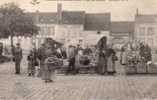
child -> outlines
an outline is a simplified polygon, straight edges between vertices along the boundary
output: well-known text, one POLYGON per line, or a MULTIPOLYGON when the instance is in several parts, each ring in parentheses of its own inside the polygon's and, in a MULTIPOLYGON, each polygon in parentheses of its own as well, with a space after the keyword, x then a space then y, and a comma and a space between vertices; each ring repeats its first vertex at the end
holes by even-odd
POLYGON ((35 56, 35 52, 34 54, 33 50, 31 50, 30 53, 27 58, 28 62, 28 76, 34 76, 35 74, 35 59, 36 61, 35 56))

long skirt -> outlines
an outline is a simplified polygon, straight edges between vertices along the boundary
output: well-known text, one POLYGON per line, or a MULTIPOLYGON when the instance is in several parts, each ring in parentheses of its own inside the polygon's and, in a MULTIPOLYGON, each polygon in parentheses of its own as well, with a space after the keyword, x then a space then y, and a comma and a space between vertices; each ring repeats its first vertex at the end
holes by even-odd
POLYGON ((55 76, 55 70, 52 68, 50 67, 54 67, 48 64, 44 64, 43 78, 45 80, 53 80, 55 76))
POLYGON ((107 71, 107 59, 106 59, 103 57, 99 57, 97 69, 97 73, 102 74, 106 73, 107 71))
POLYGON ((112 56, 110 56, 109 58, 108 56, 107 67, 107 71, 110 72, 115 72, 115 63, 112 59, 112 56))
POLYGON ((41 61, 40 61, 39 65, 40 63, 39 68, 40 66, 39 71, 37 76, 42 78, 43 80, 44 78, 44 74, 43 76, 44 70, 44 63, 45 62, 41 61))

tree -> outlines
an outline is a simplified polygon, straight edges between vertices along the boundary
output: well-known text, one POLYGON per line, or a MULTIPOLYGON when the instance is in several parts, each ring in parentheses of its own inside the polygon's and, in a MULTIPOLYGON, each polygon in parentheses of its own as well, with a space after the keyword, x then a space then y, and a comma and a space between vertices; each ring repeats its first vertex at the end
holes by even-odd
POLYGON ((13 52, 13 36, 31 36, 38 33, 38 28, 35 24, 31 17, 25 13, 24 14, 24 10, 18 7, 16 4, 12 3, 8 3, 6 4, 5 4, 1 6, 0 7, 0 38, 9 38, 7 37, 11 36, 11 40, 12 54, 13 52))

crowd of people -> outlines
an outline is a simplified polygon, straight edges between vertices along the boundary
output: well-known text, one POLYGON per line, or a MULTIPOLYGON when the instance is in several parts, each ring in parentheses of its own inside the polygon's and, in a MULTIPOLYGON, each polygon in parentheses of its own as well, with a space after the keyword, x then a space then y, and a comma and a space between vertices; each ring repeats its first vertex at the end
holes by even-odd
MULTIPOLYGON (((31 50, 27 58, 28 62, 28 76, 35 76, 36 70, 36 66, 40 66, 38 67, 39 69, 38 76, 46 82, 53 82, 52 77, 55 73, 56 69, 61 67, 62 66, 67 65, 67 69, 65 73, 65 75, 69 75, 70 74, 74 75, 78 73, 77 67, 82 66, 90 65, 91 66, 95 66, 95 72, 102 75, 115 74, 116 72, 116 68, 115 68, 118 57, 115 50, 113 48, 113 44, 106 45, 106 38, 102 38, 94 48, 94 49, 87 46, 86 48, 82 48, 79 44, 77 46, 71 45, 68 46, 68 48, 52 39, 47 38, 45 41, 39 49, 34 48, 31 50)), ((137 59, 138 59, 138 61, 140 56, 142 60, 143 58, 145 62, 146 63, 152 59, 151 54, 151 50, 149 46, 141 43, 138 45, 130 44, 122 46, 120 57, 120 63, 123 65, 127 65, 129 60, 129 59, 128 55, 133 56, 135 55, 134 60, 137 59)), ((16 74, 20 74, 20 64, 23 57, 22 54, 22 50, 19 43, 15 46, 14 52, 14 56, 15 68, 16 74)))

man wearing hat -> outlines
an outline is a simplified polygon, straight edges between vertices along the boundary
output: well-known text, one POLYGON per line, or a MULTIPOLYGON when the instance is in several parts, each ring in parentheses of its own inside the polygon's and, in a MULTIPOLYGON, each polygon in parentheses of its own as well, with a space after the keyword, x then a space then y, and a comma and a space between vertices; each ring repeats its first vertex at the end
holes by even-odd
POLYGON ((17 43, 15 48, 14 51, 14 55, 15 69, 15 74, 20 74, 20 65, 22 58, 22 48, 20 47, 20 43, 17 43))

